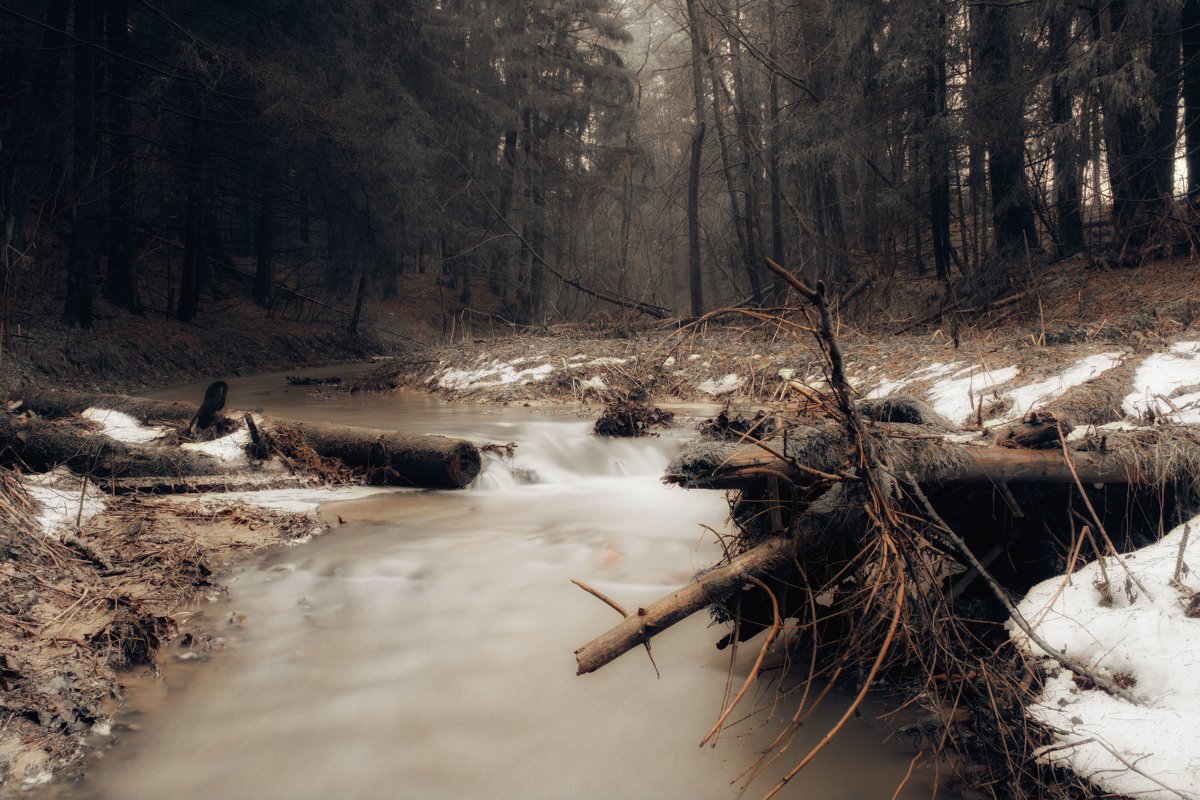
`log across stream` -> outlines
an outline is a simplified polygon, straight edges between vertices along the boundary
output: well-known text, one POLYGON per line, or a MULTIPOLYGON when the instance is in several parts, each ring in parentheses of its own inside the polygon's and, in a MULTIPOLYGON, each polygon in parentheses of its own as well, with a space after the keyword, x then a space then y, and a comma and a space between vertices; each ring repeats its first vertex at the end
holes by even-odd
MULTIPOLYGON (((228 580, 231 597, 200 609, 226 644, 205 664, 164 655, 164 680, 146 683, 118 722, 135 726, 70 795, 79 798, 414 798, 737 798, 736 778, 778 728, 735 725, 714 749, 696 747, 719 713, 729 657, 712 646, 719 633, 699 614, 655 640, 654 654, 663 678, 636 652, 586 679, 575 678, 572 651, 585 634, 612 625, 615 614, 568 582, 577 577, 634 608, 664 594, 719 558, 719 549, 699 524, 721 527, 728 511, 721 492, 689 492, 660 484, 662 469, 682 444, 676 437, 604 443, 587 437, 589 422, 569 415, 445 406, 423 397, 331 397, 258 378, 231 382, 231 399, 291 418, 518 442, 516 466, 534 471, 538 478, 494 464, 467 492, 395 491, 324 510, 347 521, 330 534, 242 568, 228 580)), ((883 738, 904 721, 878 722, 868 714, 854 722, 796 787, 796 796, 842 799, 892 796, 914 754, 906 737, 883 738)), ((834 694, 797 748, 818 737, 849 698, 834 694)), ((930 797, 929 775, 916 774, 903 797, 930 797)), ((740 656, 734 681, 742 681, 754 657, 749 647, 740 656)), ((195 387, 183 387, 175 396, 196 397, 195 387)), ((749 796, 775 779, 766 775, 749 796)))

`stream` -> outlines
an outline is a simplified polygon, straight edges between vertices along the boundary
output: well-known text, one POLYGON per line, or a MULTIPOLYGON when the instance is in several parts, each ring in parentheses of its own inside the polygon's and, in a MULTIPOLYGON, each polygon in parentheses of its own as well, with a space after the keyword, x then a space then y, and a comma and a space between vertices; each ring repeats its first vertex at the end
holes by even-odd
MULTIPOLYGON (((481 442, 517 442, 514 468, 494 459, 475 485, 461 492, 394 490, 323 507, 325 518, 347 522, 315 540, 259 557, 223 577, 231 596, 201 608, 225 644, 208 663, 178 662, 168 650, 161 678, 138 684, 119 719, 119 740, 65 796, 90 800, 413 798, 583 798, 734 798, 743 796, 739 777, 792 711, 787 701, 724 732, 715 748, 696 746, 720 714, 730 658, 712 646, 722 633, 701 613, 652 640, 660 679, 641 648, 590 676, 575 677, 574 649, 619 621, 616 612, 568 582, 577 577, 631 608, 652 603, 719 558, 720 550, 702 524, 724 530, 727 507, 722 493, 667 488, 658 481, 666 462, 692 433, 682 429, 651 439, 600 441, 588 436, 592 420, 571 413, 453 405, 411 394, 353 396, 288 386, 276 375, 230 380, 230 403, 291 418, 461 436, 481 442)), ((915 755, 906 736, 886 736, 903 722, 875 719, 883 708, 872 705, 844 731, 780 796, 830 799, 891 798, 915 755)), ((784 757, 743 794, 760 798, 836 721, 852 698, 852 686, 832 692, 784 757)), ((901 797, 932 797, 933 773, 917 769, 901 797)), ((761 636, 741 648, 733 679, 739 686, 757 654, 761 636)), ((158 397, 195 400, 204 390, 201 383, 158 393, 158 397)), ((770 709, 773 692, 754 696, 755 706, 770 709)), ((349 374, 333 368, 305 374, 349 374)))

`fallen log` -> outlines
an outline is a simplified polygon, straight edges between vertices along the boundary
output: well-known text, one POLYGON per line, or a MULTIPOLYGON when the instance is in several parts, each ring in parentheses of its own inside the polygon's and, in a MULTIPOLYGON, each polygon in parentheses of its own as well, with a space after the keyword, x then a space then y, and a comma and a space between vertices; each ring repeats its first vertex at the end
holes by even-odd
MULTIPOLYGON (((474 480, 482 467, 479 449, 471 442, 439 436, 307 422, 296 422, 262 418, 267 431, 287 429, 303 432, 311 448, 321 456, 336 459, 381 484, 422 488, 462 488, 474 480)), ((188 404, 108 394, 29 390, 13 398, 22 402, 21 407, 44 417, 59 418, 75 415, 91 407, 119 410, 143 422, 169 422, 185 424, 195 415, 195 407, 188 404)), ((158 472, 142 472, 138 475, 212 474, 214 470, 204 473, 191 473, 163 470, 158 472)), ((59 452, 58 463, 64 462, 72 450, 59 452)))
POLYGON ((43 417, 54 419, 70 417, 81 413, 91 407, 96 407, 121 411, 144 423, 169 422, 187 424, 196 413, 196 405, 182 402, 157 400, 114 394, 28 389, 22 389, 11 396, 13 403, 20 402, 15 411, 30 410, 43 417))
POLYGON ((309 446, 322 456, 336 459, 357 471, 366 471, 369 478, 390 485, 430 488, 463 488, 481 472, 481 457, 478 447, 467 441, 440 436, 414 434, 392 431, 307 422, 286 422, 265 420, 266 429, 273 432, 281 425, 304 434, 309 446))
MULTIPOLYGON (((920 483, 946 484, 1015 483, 1073 483, 1075 478, 1061 451, 1023 449, 989 446, 958 445, 950 442, 893 438, 888 440, 889 449, 907 457, 908 467, 920 483), (940 451, 935 459, 926 457, 935 448, 940 451)), ((799 483, 812 481, 812 469, 837 473, 837 464, 823 463, 816 466, 779 456, 783 444, 778 442, 769 444, 774 453, 753 444, 723 447, 709 443, 686 451, 669 465, 663 477, 664 482, 689 488, 738 489, 761 483, 765 474, 773 473, 785 476, 799 483)), ((1131 482, 1130 470, 1125 460, 1109 454, 1089 451, 1072 451, 1071 457, 1080 480, 1086 484, 1122 484, 1131 482)))
POLYGON ((228 467, 217 460, 175 447, 149 446, 131 446, 101 434, 89 432, 78 426, 59 421, 36 418, 25 419, 9 414, 0 414, 0 464, 21 466, 36 471, 48 471, 59 465, 65 466, 75 472, 101 478, 153 477, 161 480, 165 476, 211 476, 226 471, 228 467))
POLYGON ((847 502, 848 492, 841 486, 835 486, 813 504, 797 521, 791 534, 770 539, 748 550, 725 564, 701 574, 691 583, 629 616, 619 624, 575 651, 578 666, 577 676, 593 672, 625 653, 714 602, 719 602, 753 578, 765 575, 782 560, 795 558, 819 542, 826 533, 836 534, 860 528, 865 516, 861 503, 847 502))
POLYGON ((118 478, 104 482, 103 488, 114 495, 137 494, 182 494, 244 492, 308 487, 312 482, 305 477, 298 475, 253 473, 249 474, 223 474, 207 476, 157 476, 118 478))

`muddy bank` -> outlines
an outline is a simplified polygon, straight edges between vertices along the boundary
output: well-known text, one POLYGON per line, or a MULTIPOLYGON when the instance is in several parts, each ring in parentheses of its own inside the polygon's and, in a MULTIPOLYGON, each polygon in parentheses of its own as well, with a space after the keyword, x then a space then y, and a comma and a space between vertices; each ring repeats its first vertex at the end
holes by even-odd
POLYGON ((105 497, 64 472, 27 483, 7 470, 0 472, 0 522, 4 529, 4 560, 0 567, 0 676, 2 723, 0 742, 0 794, 13 795, 19 790, 80 774, 90 749, 103 745, 112 734, 111 717, 121 705, 128 670, 154 666, 166 642, 179 642, 176 658, 199 659, 221 646, 220 631, 228 621, 207 616, 205 606, 225 591, 214 576, 248 554, 300 541, 329 528, 312 506, 265 508, 242 499, 225 498, 186 503, 171 498, 105 497))
POLYGON ((338 426, 280 422, 268 417, 218 409, 204 428, 194 403, 166 403, 117 395, 29 390, 8 396, 0 418, 0 684, 0 786, 11 792, 79 775, 89 753, 112 735, 111 717, 123 701, 125 677, 135 668, 156 670, 159 650, 175 641, 177 659, 202 659, 219 644, 222 621, 207 617, 203 607, 225 591, 215 577, 233 562, 259 551, 303 540, 330 527, 317 513, 318 501, 353 498, 371 490, 351 484, 461 487, 478 475, 481 455, 466 441, 338 426))

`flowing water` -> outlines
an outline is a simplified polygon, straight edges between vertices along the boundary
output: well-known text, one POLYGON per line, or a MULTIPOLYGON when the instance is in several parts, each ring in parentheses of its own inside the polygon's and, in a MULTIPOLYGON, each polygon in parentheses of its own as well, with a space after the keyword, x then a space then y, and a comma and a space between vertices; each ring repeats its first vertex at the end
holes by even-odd
MULTIPOLYGON (((719 714, 730 662, 712 646, 720 634, 701 613, 652 640, 660 680, 642 650, 631 652, 592 676, 576 677, 573 650, 619 621, 614 611, 568 582, 579 578, 630 607, 648 604, 717 559, 720 552, 701 525, 723 528, 727 509, 722 493, 665 488, 657 478, 686 433, 633 441, 599 441, 587 436, 591 421, 569 414, 450 405, 415 395, 369 396, 328 395, 284 386, 281 375, 231 380, 230 403, 301 419, 430 432, 518 444, 514 470, 494 461, 473 487, 461 492, 392 491, 324 508, 326 517, 348 521, 307 544, 277 551, 226 576, 231 598, 203 608, 226 644, 210 663, 169 663, 162 678, 136 692, 124 715, 120 742, 68 796, 120 800, 403 798, 522 798, 736 798, 742 786, 736 780, 790 711, 783 702, 771 722, 758 718, 723 734, 716 748, 696 746, 719 714), (245 616, 240 625, 223 623, 233 612, 245 616)), ((903 737, 883 738, 898 723, 877 721, 871 713, 856 719, 781 796, 832 799, 891 797, 907 772, 913 754, 903 737)), ((799 757, 838 719, 851 696, 834 692, 787 755, 799 757)), ((787 758, 744 793, 759 798, 790 765, 787 758)), ((918 769, 903 797, 931 797, 931 777, 918 769)), ((742 682, 758 648, 754 639, 741 652, 733 680, 742 682)), ((159 396, 198 398, 203 389, 192 385, 159 396)))

